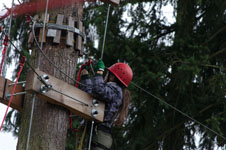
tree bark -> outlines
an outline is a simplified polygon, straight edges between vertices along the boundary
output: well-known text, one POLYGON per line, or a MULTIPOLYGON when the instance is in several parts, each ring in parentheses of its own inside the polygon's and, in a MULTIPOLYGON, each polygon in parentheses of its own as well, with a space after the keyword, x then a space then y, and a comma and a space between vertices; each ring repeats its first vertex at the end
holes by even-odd
MULTIPOLYGON (((69 111, 59 106, 54 105, 47 102, 41 99, 36 98, 33 117, 29 147, 30 150, 65 150, 66 142, 66 138, 68 126, 69 111)), ((47 41, 43 46, 43 50, 46 55, 64 72, 68 74, 71 78, 75 77, 78 54, 78 51, 75 51, 73 47, 68 47, 64 44, 67 42, 62 39, 60 45, 53 45, 51 40, 47 39, 47 41)), ((30 94, 26 94, 25 98, 24 103, 20 128, 17 149, 20 150, 25 150, 26 146, 31 109, 32 99, 33 96, 30 94)), ((45 57, 41 55, 39 50, 36 45, 32 54, 31 61, 37 69, 37 63, 39 54, 41 57, 40 70, 56 77, 70 84, 73 84, 73 81, 61 73, 49 63, 45 57)), ((50 13, 50 17, 54 17, 58 14, 64 14, 64 21, 70 16, 81 19, 81 13, 79 16, 77 13, 78 7, 82 8, 82 4, 73 4, 69 7, 55 10, 50 13)))

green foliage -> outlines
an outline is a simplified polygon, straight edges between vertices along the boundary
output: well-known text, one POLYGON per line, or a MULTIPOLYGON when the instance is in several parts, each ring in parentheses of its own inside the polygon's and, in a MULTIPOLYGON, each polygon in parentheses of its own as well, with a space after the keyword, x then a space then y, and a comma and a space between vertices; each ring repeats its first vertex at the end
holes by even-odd
MULTIPOLYGON (((28 36, 26 31, 28 30, 28 24, 25 23, 25 19, 24 17, 20 17, 15 19, 14 20, 13 18, 12 23, 10 38, 11 36, 10 40, 15 44, 20 46, 16 47, 23 53, 26 58, 26 62, 30 60, 30 55, 28 51, 27 44, 27 38, 28 36)), ((20 112, 16 111, 17 110, 11 109, 7 114, 5 122, 3 127, 3 131, 8 132, 12 132, 14 136, 18 136, 19 129, 21 116, 20 112)), ((7 53, 11 55, 8 56, 9 63, 8 61, 7 67, 10 66, 13 60, 17 62, 15 68, 16 68, 13 73, 12 79, 15 80, 17 76, 17 72, 18 72, 20 68, 19 63, 21 57, 22 57, 15 49, 12 44, 8 50, 9 52, 7 53)), ((20 76, 19 81, 25 81, 26 79, 26 75, 27 71, 29 68, 25 62, 25 64, 23 70, 20 76)), ((4 22, 3 24, 4 28, 8 28, 8 22, 4 22)))
MULTIPOLYGON (((103 59, 107 67, 118 61, 128 62, 133 69, 134 75, 133 81, 148 91, 216 131, 220 134, 225 135, 226 131, 224 126, 225 122, 225 67, 225 38, 224 34, 226 33, 225 24, 226 19, 225 12, 226 5, 223 0, 209 1, 192 0, 190 1, 180 1, 168 0, 163 2, 159 0, 145 1, 133 0, 135 1, 122 1, 119 7, 112 8, 110 15, 104 55, 103 59), (167 23, 163 15, 161 7, 171 4, 174 9, 176 22, 172 24, 167 23), (124 13, 130 18, 131 22, 123 18, 124 13)), ((133 100, 128 121, 124 128, 114 130, 114 144, 117 150, 136 149, 173 149, 196 149, 194 134, 196 133, 201 135, 199 148, 204 149, 213 149, 215 141, 219 146, 223 146, 223 139, 201 126, 197 123, 182 115, 160 101, 138 89, 131 85, 129 88, 132 92, 133 100)), ((90 40, 87 43, 87 50, 98 59, 99 57, 102 44, 107 6, 105 5, 90 5, 85 9, 86 27, 87 33, 91 30, 99 36, 99 48, 94 47, 94 41, 90 40), (95 29, 96 33, 91 29, 95 29)))
MULTIPOLYGON (((119 150, 145 150, 162 149, 166 150, 197 149, 202 149, 209 150, 214 148, 215 144, 221 147, 225 146, 223 139, 192 120, 179 113, 164 103, 164 101, 184 112, 222 135, 226 135, 225 119, 226 115, 226 103, 225 99, 226 79, 225 75, 226 63, 225 59, 226 53, 226 36, 225 38, 226 30, 226 5, 225 0, 191 0, 187 1, 183 0, 151 0, 147 1, 141 0, 133 0, 131 1, 121 0, 119 7, 111 7, 104 55, 103 59, 107 67, 118 61, 129 63, 134 73, 133 82, 137 84, 161 99, 160 101, 132 85, 128 86, 132 93, 132 102, 130 108, 129 116, 124 128, 119 129, 115 128, 113 132, 114 140, 114 144, 113 148, 119 150), (176 22, 171 24, 166 21, 162 8, 167 5, 173 5, 176 22), (195 143, 195 134, 199 134, 201 138, 198 147, 195 143)), ((86 27, 87 41, 84 49, 98 61, 101 53, 105 22, 107 11, 107 5, 102 3, 99 4, 89 3, 85 5, 84 14, 84 23, 86 27), (98 47, 95 46, 94 42, 98 42, 98 47)), ((26 35, 21 26, 20 17, 14 23, 12 33, 14 40, 22 38, 22 49, 26 50, 26 35)), ((75 134, 69 133, 66 150, 74 149, 75 134)), ((16 124, 8 119, 7 124, 7 129, 17 131, 16 124)))

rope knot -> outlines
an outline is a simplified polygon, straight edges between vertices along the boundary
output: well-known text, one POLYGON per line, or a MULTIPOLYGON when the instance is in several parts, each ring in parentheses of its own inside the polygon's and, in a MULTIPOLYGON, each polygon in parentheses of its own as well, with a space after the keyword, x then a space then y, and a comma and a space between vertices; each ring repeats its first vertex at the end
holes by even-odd
POLYGON ((24 56, 22 56, 20 60, 20 64, 18 64, 22 67, 23 67, 26 60, 26 57, 24 56))
POLYGON ((26 23, 30 23, 31 21, 31 17, 28 15, 24 16, 26 17, 26 23))
POLYGON ((9 40, 8 35, 5 35, 4 42, 3 40, 3 45, 8 46, 8 42, 9 40))

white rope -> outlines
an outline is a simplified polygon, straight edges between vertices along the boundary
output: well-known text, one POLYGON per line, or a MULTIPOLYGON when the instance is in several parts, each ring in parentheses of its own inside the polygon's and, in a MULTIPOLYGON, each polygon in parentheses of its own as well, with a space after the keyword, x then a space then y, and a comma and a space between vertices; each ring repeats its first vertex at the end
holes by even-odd
MULTIPOLYGON (((47 0, 46 4, 45 13, 43 25, 43 28, 41 42, 41 46, 40 47, 42 51, 43 48, 43 41, 44 43, 43 39, 44 41, 45 32, 46 20, 47 20, 48 6, 49 0, 47 0)), ((40 63, 41 59, 40 61, 41 57, 41 53, 39 53, 38 62, 38 68, 40 68, 40 63)))
MULTIPOLYGON (((31 131, 33 116, 35 102, 36 98, 36 94, 33 95, 32 106, 31 113, 30 117, 31 115, 30 119, 28 133, 26 146, 26 150, 29 150, 29 144, 31 131)), ((46 19, 47 19, 48 6, 49 0, 47 0, 46 4, 45 15, 44 19, 43 28, 41 43, 41 47, 40 47, 42 51, 43 46, 43 43, 45 32, 46 19)), ((38 62, 38 68, 40 68, 40 65, 41 53, 39 53, 38 62)))
POLYGON ((143 88, 139 86, 133 82, 130 83, 132 84, 136 87, 143 91, 147 94, 150 95, 161 102, 173 109, 181 114, 186 117, 192 120, 198 124, 202 126, 206 129, 210 131, 216 135, 220 137, 225 140, 226 140, 226 137, 225 137, 214 130, 210 128, 204 124, 197 120, 193 118, 187 114, 183 112, 177 108, 173 106, 165 101, 149 92, 143 88))
POLYGON ((105 46, 106 34, 107 30, 108 22, 110 11, 110 3, 108 6, 108 10, 106 19, 105 28, 103 41, 101 54, 101 58, 99 59, 103 59, 104 48, 105 46))
POLYGON ((26 150, 29 150, 29 145, 31 130, 33 117, 34 107, 35 102, 36 98, 35 100, 36 96, 36 94, 34 94, 32 100, 32 105, 30 119, 28 133, 26 145, 26 150))
POLYGON ((94 121, 92 121, 91 128, 89 141, 88 150, 92 149, 91 148, 92 137, 94 124, 94 121))

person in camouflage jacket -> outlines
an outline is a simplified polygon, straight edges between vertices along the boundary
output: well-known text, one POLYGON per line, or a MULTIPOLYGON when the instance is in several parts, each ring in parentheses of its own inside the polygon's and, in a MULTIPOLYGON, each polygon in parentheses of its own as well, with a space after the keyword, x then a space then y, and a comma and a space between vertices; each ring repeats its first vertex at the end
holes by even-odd
POLYGON ((95 67, 97 71, 96 70, 96 74, 92 80, 89 77, 87 69, 82 69, 82 84, 87 85, 79 87, 84 91, 92 95, 98 99, 104 101, 105 103, 104 119, 103 123, 97 125, 97 130, 93 137, 92 144, 92 150, 109 150, 112 145, 112 135, 111 130, 113 125, 119 126, 123 125, 126 118, 130 101, 130 93, 127 88, 129 84, 132 79, 133 74, 131 68, 127 64, 123 63, 117 63, 108 68, 108 72, 104 81, 103 74, 105 66, 102 60, 100 60, 95 67))

